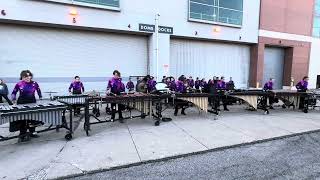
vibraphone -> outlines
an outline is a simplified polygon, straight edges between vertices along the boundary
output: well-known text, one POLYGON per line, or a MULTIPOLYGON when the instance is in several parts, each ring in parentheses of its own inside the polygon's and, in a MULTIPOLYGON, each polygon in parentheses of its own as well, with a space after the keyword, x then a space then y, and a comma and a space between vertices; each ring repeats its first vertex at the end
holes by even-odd
POLYGON ((310 92, 299 92, 295 90, 274 90, 270 91, 272 92, 274 97, 279 99, 280 100, 284 103, 283 108, 289 107, 292 106, 293 108, 294 109, 300 105, 300 99, 303 98, 304 100, 303 104, 304 106, 303 111, 306 113, 308 113, 308 109, 310 102, 310 101, 313 97, 314 93, 310 92))
MULTIPOLYGON (((72 95, 58 96, 54 96, 53 99, 58 101, 66 105, 67 105, 69 113, 70 124, 70 128, 74 130, 77 129, 80 124, 80 123, 85 117, 85 115, 84 114, 80 116, 78 121, 73 122, 73 114, 77 113, 75 111, 76 108, 85 108, 86 106, 86 99, 89 98, 89 94, 81 94, 79 95, 72 95)), ((94 106, 93 111, 98 117, 100 115, 98 111, 96 110, 99 108, 95 107, 94 106)))
POLYGON ((240 99, 246 102, 253 110, 262 109, 264 112, 264 114, 269 114, 268 105, 268 97, 272 96, 271 92, 260 90, 236 90, 238 91, 228 92, 227 91, 226 95, 232 97, 240 99))
MULTIPOLYGON (((67 135, 64 137, 68 140, 72 139, 72 128, 68 127, 65 117, 65 113, 67 106, 57 101, 41 100, 36 103, 19 105, 15 106, 11 106, 6 104, 0 104, 0 125, 5 124, 11 122, 23 120, 31 120, 40 121, 45 124, 50 125, 46 129, 36 132, 38 133, 53 130, 59 130, 60 128, 64 128, 68 130, 67 135)), ((19 137, 19 136, 6 137, 0 136, 0 141, 3 141, 19 137)), ((72 124, 72 122, 69 123, 72 124)))
MULTIPOLYGON (((93 113, 93 114, 90 113, 89 108, 90 105, 97 105, 98 103, 98 107, 103 105, 104 104, 108 104, 113 103, 118 104, 122 104, 128 107, 129 107, 130 112, 130 116, 122 119, 126 119, 138 118, 144 118, 148 116, 148 115, 153 116, 152 109, 153 102, 160 101, 160 97, 158 95, 142 93, 134 93, 136 94, 132 94, 116 95, 118 96, 111 95, 96 97, 90 97, 86 99, 85 116, 85 120, 84 129, 89 136, 90 126, 90 125, 111 122, 120 120, 118 119, 113 119, 109 118, 101 119, 93 113), (131 113, 131 108, 138 110, 141 114, 136 116, 132 116, 131 113), (97 121, 93 122, 90 122, 90 117, 94 118, 97 121)), ((156 126, 160 125, 160 121, 159 117, 155 119, 155 124, 156 126)), ((154 117, 158 117, 155 114, 154 117)))

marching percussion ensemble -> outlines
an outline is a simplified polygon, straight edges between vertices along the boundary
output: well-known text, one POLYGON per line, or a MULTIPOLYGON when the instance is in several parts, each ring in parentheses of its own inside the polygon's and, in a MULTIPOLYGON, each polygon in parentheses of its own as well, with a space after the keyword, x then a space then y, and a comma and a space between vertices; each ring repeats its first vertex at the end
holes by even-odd
MULTIPOLYGON (((37 133, 55 129, 63 128, 67 129, 66 139, 70 140, 74 131, 78 126, 80 121, 84 118, 84 130, 88 136, 91 129, 91 125, 118 121, 122 124, 127 119, 153 117, 154 121, 154 125, 159 126, 161 122, 171 121, 173 119, 163 117, 163 111, 174 106, 174 116, 178 116, 178 113, 181 108, 181 115, 187 115, 185 111, 188 107, 193 106, 198 108, 199 112, 221 114, 220 107, 222 105, 224 111, 229 111, 228 106, 238 102, 244 102, 249 105, 251 110, 263 109, 264 114, 269 114, 275 103, 279 102, 279 100, 283 102, 282 108, 293 107, 297 107, 307 114, 309 107, 316 107, 316 101, 320 99, 320 92, 315 90, 312 91, 308 90, 308 77, 304 77, 296 86, 296 90, 277 90, 273 89, 274 79, 271 78, 264 86, 263 89, 251 89, 237 90, 231 77, 229 82, 224 82, 224 77, 219 78, 215 77, 207 82, 203 78, 201 81, 198 76, 195 81, 191 76, 187 79, 184 75, 180 76, 177 81, 172 77, 163 77, 162 82, 157 83, 152 76, 132 76, 125 86, 122 81, 120 72, 116 70, 113 73, 113 77, 108 81, 106 92, 84 92, 84 85, 80 80, 80 76, 75 76, 73 81, 68 88, 69 95, 51 97, 50 100, 41 100, 42 98, 40 87, 33 79, 33 75, 29 70, 21 71, 20 78, 22 81, 18 82, 12 93, 12 102, 4 103, 0 103, 0 125, 11 123, 9 128, 11 132, 20 131, 20 135, 9 137, 0 136, 0 141, 8 140, 14 138, 19 138, 19 141, 28 141, 29 139, 38 137, 37 133), (48 128, 41 131, 34 130, 41 125, 48 125, 48 128), (79 117, 79 121, 77 126, 73 126, 73 117, 79 117), (137 84, 133 84, 132 77, 137 77, 137 84), (38 94, 40 100, 36 101, 35 94, 38 94), (69 117, 70 122, 66 123, 66 117, 69 117), (19 94, 18 98, 15 97, 19 94)), ((5 84, 1 81, 2 86, 5 84)))

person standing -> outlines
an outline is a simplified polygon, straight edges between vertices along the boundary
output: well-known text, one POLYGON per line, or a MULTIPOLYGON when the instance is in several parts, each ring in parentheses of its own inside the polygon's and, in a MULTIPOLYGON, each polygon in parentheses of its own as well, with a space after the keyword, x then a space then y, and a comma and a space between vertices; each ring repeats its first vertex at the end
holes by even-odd
POLYGON ((149 93, 154 92, 152 91, 156 90, 156 86, 157 82, 155 81, 153 76, 150 76, 150 77, 147 82, 147 88, 149 93))
MULTIPOLYGON (((187 91, 186 83, 186 79, 184 75, 181 75, 178 79, 178 81, 176 83, 176 92, 181 93, 186 93, 187 91)), ((175 106, 174 116, 177 116, 179 109, 182 109, 181 112, 182 115, 186 115, 185 112, 185 110, 188 105, 188 103, 182 100, 176 99, 175 102, 176 103, 175 106)))
POLYGON ((9 93, 8 88, 4 81, 5 80, 0 79, 0 103, 3 103, 3 98, 6 100, 9 105, 13 105, 13 104, 9 98, 8 99, 8 95, 9 93))
MULTIPOLYGON (((276 81, 272 78, 270 78, 269 81, 264 84, 263 90, 268 91, 274 90, 273 89, 274 81, 276 81)), ((273 105, 275 101, 276 100, 272 97, 269 97, 269 101, 270 109, 274 109, 273 106, 273 105)))
MULTIPOLYGON (((125 91, 125 89, 123 84, 121 81, 121 74, 118 70, 114 70, 113 73, 113 78, 112 78, 108 81, 107 90, 107 94, 111 94, 116 96, 122 94, 120 93, 125 91)), ((119 122, 122 123, 123 123, 122 109, 123 111, 124 109, 124 105, 120 104, 118 104, 118 111, 116 108, 117 104, 113 103, 111 103, 111 119, 115 120, 115 115, 117 111, 119 115, 119 122)))
POLYGON ((129 92, 133 92, 134 91, 134 87, 135 87, 133 82, 132 81, 130 77, 129 80, 126 85, 126 89, 127 88, 129 92))
MULTIPOLYGON (((217 89, 221 91, 226 91, 226 85, 223 75, 219 81, 218 81, 217 85, 217 89)), ((224 111, 229 111, 229 109, 227 107, 228 102, 226 101, 228 100, 226 95, 223 95, 222 97, 222 101, 224 109, 224 111)))
POLYGON ((75 95, 79 94, 83 94, 84 92, 84 86, 82 82, 81 83, 80 78, 79 76, 75 76, 73 81, 70 85, 69 88, 69 92, 75 95))
POLYGON ((187 87, 194 88, 195 84, 195 83, 193 79, 191 75, 187 81, 188 85, 189 86, 187 87))
MULTIPOLYGON (((307 76, 305 76, 300 82, 296 84, 296 88, 298 92, 306 92, 308 89, 308 85, 309 77, 307 76)), ((299 109, 304 109, 308 107, 305 107, 306 102, 305 104, 304 100, 305 102, 305 97, 300 97, 299 109)))
MULTIPOLYGON (((23 104, 36 103, 36 98, 35 94, 37 93, 40 99, 42 99, 42 96, 40 88, 37 82, 33 81, 33 75, 30 70, 25 70, 20 73, 20 79, 21 81, 16 84, 12 92, 11 97, 14 104, 19 104, 17 105, 23 104), (17 99, 17 97, 18 92, 19 93, 19 97, 17 99)), ((29 140, 29 137, 36 138, 39 136, 35 133, 36 126, 37 126, 43 123, 42 122, 31 120, 33 119, 26 119, 24 120, 12 122, 10 124, 10 132, 14 132, 18 130, 20 131, 19 137, 19 141, 23 142, 29 140), (27 130, 29 130, 29 135, 27 135, 27 130)))
POLYGON ((200 88, 201 82, 199 78, 200 77, 197 77, 195 83, 195 87, 198 91, 200 88))

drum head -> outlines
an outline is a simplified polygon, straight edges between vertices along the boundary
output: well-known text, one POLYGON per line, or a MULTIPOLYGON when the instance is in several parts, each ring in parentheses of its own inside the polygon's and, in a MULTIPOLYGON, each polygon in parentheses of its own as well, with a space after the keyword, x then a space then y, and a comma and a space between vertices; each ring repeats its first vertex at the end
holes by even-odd
POLYGON ((167 89, 167 84, 163 83, 157 83, 156 86, 156 90, 161 91, 166 91, 170 89, 168 87, 167 89))

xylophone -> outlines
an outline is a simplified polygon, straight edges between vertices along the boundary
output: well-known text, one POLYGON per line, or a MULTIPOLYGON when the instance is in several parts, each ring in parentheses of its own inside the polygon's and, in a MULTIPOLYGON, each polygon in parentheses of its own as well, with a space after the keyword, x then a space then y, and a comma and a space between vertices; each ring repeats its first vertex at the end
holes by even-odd
POLYGON ((84 128, 87 134, 88 135, 89 135, 90 125, 104 123, 111 122, 119 120, 120 119, 101 119, 93 113, 93 114, 90 113, 89 108, 90 105, 94 105, 100 107, 104 104, 109 104, 113 103, 118 104, 122 104, 127 106, 130 112, 130 116, 123 119, 141 118, 145 118, 148 115, 156 117, 155 126, 156 124, 156 126, 160 125, 160 120, 157 116, 153 115, 152 110, 153 103, 160 100, 159 96, 154 94, 138 93, 134 93, 132 94, 110 95, 91 97, 90 97, 86 100, 85 115, 85 121, 84 128), (131 109, 135 109, 142 113, 141 114, 141 115, 136 116, 132 116, 131 113, 131 109), (95 122, 90 122, 90 117, 92 117, 97 121, 95 122))
POLYGON ((264 114, 269 114, 268 105, 268 97, 272 96, 271 95, 271 93, 267 91, 259 90, 235 90, 237 91, 226 92, 226 95, 232 97, 240 99, 244 101, 249 104, 249 106, 255 110, 260 109, 264 110, 264 114))
MULTIPOLYGON (((64 128, 68 130, 67 135, 64 137, 69 141, 72 137, 72 129, 68 127, 66 121, 65 116, 65 112, 67 108, 64 104, 57 101, 41 100, 36 103, 26 104, 13 106, 5 104, 0 104, 0 125, 11 122, 23 120, 31 120, 40 121, 50 126, 46 129, 38 132, 38 133, 47 131, 52 130, 57 130, 61 128, 64 128), (56 128, 51 128, 54 126, 56 128)), ((20 136, 6 137, 0 136, 0 141, 9 140, 20 136)), ((70 121, 70 126, 72 123, 70 121)))

